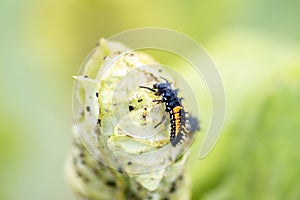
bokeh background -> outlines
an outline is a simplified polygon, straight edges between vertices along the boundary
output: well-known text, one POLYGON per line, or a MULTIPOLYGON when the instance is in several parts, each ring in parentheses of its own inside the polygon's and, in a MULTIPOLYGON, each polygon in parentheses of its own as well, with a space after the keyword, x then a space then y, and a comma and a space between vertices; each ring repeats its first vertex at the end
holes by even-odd
POLYGON ((71 147, 72 117, 71 101, 73 81, 72 77, 77 71, 83 60, 100 37, 108 37, 128 29, 149 26, 171 28, 191 36, 206 49, 215 62, 222 77, 227 97, 227 116, 223 134, 213 152, 203 160, 197 160, 198 148, 193 148, 188 170, 192 175, 193 199, 217 200, 238 199, 300 199, 300 158, 298 154, 300 137, 300 13, 300 1, 292 0, 285 1, 273 0, 184 1, 145 1, 131 0, 125 1, 81 0, 0 0, 0 84, 0 200, 51 200, 55 199, 72 200, 74 196, 65 181, 63 172, 64 162, 71 147))

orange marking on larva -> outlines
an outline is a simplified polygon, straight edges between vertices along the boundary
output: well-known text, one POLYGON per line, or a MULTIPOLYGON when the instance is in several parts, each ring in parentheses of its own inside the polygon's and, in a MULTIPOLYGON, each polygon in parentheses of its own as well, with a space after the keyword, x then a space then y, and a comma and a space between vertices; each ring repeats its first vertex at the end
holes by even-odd
POLYGON ((175 120, 175 134, 176 136, 179 132, 181 127, 180 119, 176 119, 178 120, 175 120))
POLYGON ((183 108, 181 106, 177 106, 173 108, 173 112, 176 113, 177 113, 183 108))
POLYGON ((177 106, 173 108, 174 117, 175 123, 175 134, 176 136, 179 132, 181 128, 181 120, 179 111, 180 112, 182 108, 181 106, 177 106))

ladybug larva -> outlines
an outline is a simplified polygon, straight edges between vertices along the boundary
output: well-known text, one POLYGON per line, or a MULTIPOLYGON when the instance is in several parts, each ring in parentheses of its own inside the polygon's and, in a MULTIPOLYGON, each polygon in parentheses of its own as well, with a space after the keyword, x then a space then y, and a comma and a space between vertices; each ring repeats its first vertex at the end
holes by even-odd
POLYGON ((157 83, 153 85, 153 88, 146 87, 144 86, 140 86, 140 88, 144 88, 149 90, 155 93, 155 95, 160 96, 163 98, 159 100, 153 100, 156 102, 161 102, 165 103, 166 108, 165 111, 169 113, 170 117, 171 130, 170 135, 170 142, 174 147, 181 143, 189 132, 189 131, 193 132, 199 129, 198 126, 198 121, 197 119, 193 117, 189 117, 190 121, 191 121, 189 130, 187 129, 186 124, 186 113, 182 104, 182 99, 184 98, 178 97, 178 89, 172 89, 171 84, 167 81, 164 83, 157 83))

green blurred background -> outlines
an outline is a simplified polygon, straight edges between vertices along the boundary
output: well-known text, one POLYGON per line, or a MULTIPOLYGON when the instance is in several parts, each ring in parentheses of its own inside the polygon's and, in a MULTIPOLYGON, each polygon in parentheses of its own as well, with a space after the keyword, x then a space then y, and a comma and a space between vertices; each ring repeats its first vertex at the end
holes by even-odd
POLYGON ((223 79, 227 97, 227 115, 224 132, 213 152, 204 160, 197 160, 198 147, 192 149, 192 154, 188 168, 193 177, 193 199, 217 200, 242 199, 300 199, 300 157, 297 153, 299 149, 300 85, 300 1, 259 0, 247 1, 230 0, 226 1, 170 1, 146 1, 130 0, 126 1, 78 0, 0 0, 0 67, 1 80, 0 129, 0 200, 50 200, 57 199, 70 200, 75 198, 65 182, 63 172, 64 162, 71 147, 72 117, 71 102, 73 78, 83 60, 100 37, 108 37, 125 30, 138 27, 153 26, 171 28, 189 35, 205 47, 215 62, 223 79))

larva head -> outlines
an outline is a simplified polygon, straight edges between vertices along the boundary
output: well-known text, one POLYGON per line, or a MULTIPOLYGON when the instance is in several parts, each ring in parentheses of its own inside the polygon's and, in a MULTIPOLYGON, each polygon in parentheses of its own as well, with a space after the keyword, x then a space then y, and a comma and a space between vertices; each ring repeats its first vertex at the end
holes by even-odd
POLYGON ((158 89, 158 91, 162 91, 166 89, 170 89, 171 88, 170 83, 166 82, 167 83, 158 83, 153 85, 153 86, 154 89, 158 89))

